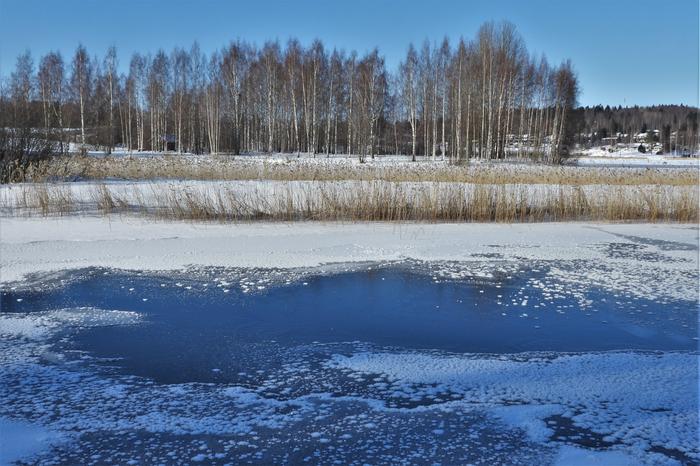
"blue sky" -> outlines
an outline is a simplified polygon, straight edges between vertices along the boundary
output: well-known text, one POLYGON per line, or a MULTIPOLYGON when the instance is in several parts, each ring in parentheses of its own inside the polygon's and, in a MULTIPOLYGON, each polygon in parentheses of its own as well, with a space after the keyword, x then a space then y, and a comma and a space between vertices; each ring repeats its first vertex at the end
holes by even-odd
POLYGON ((312 0, 276 1, 172 0, 168 1, 140 0, 91 1, 87 0, 0 0, 0 74, 5 76, 12 70, 17 55, 28 48, 36 60, 49 50, 60 50, 67 59, 81 41, 91 54, 102 56, 109 45, 116 45, 122 65, 127 64, 132 51, 151 52, 161 48, 168 50, 175 46, 189 46, 196 39, 204 51, 220 48, 232 39, 240 38, 260 44, 269 39, 284 41, 296 36, 306 44, 319 37, 328 46, 363 52, 377 45, 391 68, 402 59, 409 42, 420 44, 425 39, 438 42, 445 34, 454 43, 461 36, 472 38, 481 23, 490 20, 509 20, 517 26, 531 52, 545 53, 552 63, 571 57, 581 82, 581 104, 638 105, 669 103, 698 104, 698 0, 588 0, 584 1, 544 0, 431 0, 352 0, 334 1, 312 0))

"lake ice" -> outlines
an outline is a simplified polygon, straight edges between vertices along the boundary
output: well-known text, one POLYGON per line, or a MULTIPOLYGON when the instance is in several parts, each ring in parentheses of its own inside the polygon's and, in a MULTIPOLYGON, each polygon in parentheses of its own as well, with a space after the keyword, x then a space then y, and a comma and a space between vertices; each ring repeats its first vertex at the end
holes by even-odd
MULTIPOLYGON (((402 260, 291 269, 202 267, 164 273, 98 268, 67 270, 35 285, 3 287, 0 321, 1 346, 0 429, 36 440, 34 449, 25 449, 2 461, 66 464, 206 462, 216 464, 303 462, 330 464, 396 463, 489 464, 592 464, 696 464, 700 458, 697 442, 698 408, 697 301, 671 292, 657 296, 643 290, 617 289, 587 280, 580 261, 502 260, 496 247, 491 255, 472 262, 402 260)), ((634 254, 641 261, 665 260, 651 253, 674 244, 634 247, 612 244, 603 252, 610 256, 634 254)))

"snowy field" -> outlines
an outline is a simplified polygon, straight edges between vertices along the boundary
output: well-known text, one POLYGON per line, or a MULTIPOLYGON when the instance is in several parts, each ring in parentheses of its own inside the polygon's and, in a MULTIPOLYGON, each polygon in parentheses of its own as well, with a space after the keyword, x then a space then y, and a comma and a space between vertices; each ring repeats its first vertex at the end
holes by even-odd
MULTIPOLYGON (((612 152, 599 148, 593 148, 575 154, 569 159, 564 161, 564 165, 584 166, 593 167, 598 166, 602 167, 613 166, 644 167, 652 168, 657 167, 700 167, 700 158, 668 155, 641 154, 636 148, 626 149, 612 152)), ((261 162, 296 160, 314 165, 323 164, 342 164, 347 163, 360 164, 360 157, 342 154, 332 155, 318 154, 314 155, 308 154, 245 154, 235 157, 240 160, 261 162)), ((450 163, 449 158, 426 156, 417 156, 415 163, 409 155, 385 155, 377 155, 374 159, 367 156, 363 157, 361 164, 382 166, 391 165, 409 165, 418 163, 423 165, 442 166, 450 163)), ((510 164, 523 165, 530 165, 534 162, 527 158, 512 157, 507 160, 490 160, 471 159, 468 163, 474 165, 510 164)), ((156 158, 163 157, 163 153, 135 153, 116 153, 112 156, 156 158)), ((105 157, 103 153, 89 153, 94 157, 105 157)), ((190 154, 184 156, 196 159, 203 157, 190 154)))
POLYGON ((637 152, 629 152, 629 153, 592 155, 573 158, 570 162, 578 166, 597 166, 601 167, 606 166, 631 167, 657 167, 678 168, 682 167, 695 168, 700 167, 700 159, 696 157, 692 158, 688 157, 677 157, 658 155, 650 155, 646 156, 637 152))
POLYGON ((132 217, 99 218, 70 216, 61 218, 1 218, 0 275, 3 308, 0 317, 0 463, 56 464, 145 463, 269 464, 286 462, 320 464, 391 463, 608 465, 698 464, 698 229, 696 225, 604 224, 412 224, 262 223, 226 225, 148 222, 132 217))

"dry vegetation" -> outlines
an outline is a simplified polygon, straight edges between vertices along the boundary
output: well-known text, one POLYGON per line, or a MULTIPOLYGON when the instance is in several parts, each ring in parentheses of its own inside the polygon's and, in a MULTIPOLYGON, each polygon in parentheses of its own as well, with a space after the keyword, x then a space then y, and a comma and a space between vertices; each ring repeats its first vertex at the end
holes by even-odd
POLYGON ((195 184, 161 183, 96 184, 82 185, 77 193, 70 184, 29 184, 14 186, 11 193, 6 188, 0 198, 0 208, 14 215, 61 215, 75 212, 106 215, 119 214, 140 214, 152 218, 203 221, 299 220, 348 221, 471 221, 522 222, 587 220, 610 221, 665 221, 698 222, 698 193, 696 187, 628 186, 581 186, 436 183, 401 183, 380 181, 360 182, 303 182, 285 181, 269 183, 229 183, 195 184))
POLYGON ((24 173, 24 179, 35 182, 0 186, 0 207, 4 215, 139 214, 154 218, 207 221, 293 220, 390 221, 477 221, 524 222, 586 220, 698 222, 698 169, 570 167, 562 166, 499 164, 456 166, 438 162, 409 163, 392 161, 360 164, 354 159, 271 158, 170 156, 142 157, 55 157, 54 158, 31 164, 24 173), (61 182, 64 180, 94 180, 86 183, 61 182), (105 182, 117 179, 127 182, 105 182))
POLYGON ((55 157, 49 160, 37 162, 27 167, 22 177, 25 181, 40 182, 51 180, 101 180, 110 179, 133 180, 174 179, 201 180, 265 180, 288 181, 296 180, 323 181, 355 180, 360 181, 380 180, 394 182, 451 182, 481 184, 533 184, 586 185, 651 185, 698 186, 698 171, 694 168, 689 169, 580 167, 541 165, 496 164, 457 166, 440 163, 421 162, 415 163, 373 163, 359 164, 355 159, 328 160, 321 156, 316 159, 290 157, 266 160, 225 157, 194 157, 172 156, 148 157, 107 157, 101 158, 73 156, 69 157, 55 157))

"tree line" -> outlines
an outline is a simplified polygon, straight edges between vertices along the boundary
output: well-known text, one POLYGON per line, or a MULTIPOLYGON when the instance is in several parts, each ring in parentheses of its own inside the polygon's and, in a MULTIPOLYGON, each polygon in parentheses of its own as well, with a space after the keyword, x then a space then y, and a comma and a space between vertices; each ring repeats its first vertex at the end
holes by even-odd
POLYGON ((482 24, 474 38, 435 44, 410 45, 398 68, 389 70, 377 48, 362 54, 327 48, 318 39, 306 47, 294 38, 283 44, 268 41, 261 47, 239 40, 206 55, 197 45, 149 54, 134 53, 121 73, 116 48, 109 48, 104 57, 91 56, 82 44, 68 60, 58 52, 47 53, 35 63, 29 51, 18 57, 15 69, 0 87, 0 127, 15 133, 22 128, 32 128, 26 144, 39 139, 52 141, 52 151, 67 151, 68 142, 103 148, 108 152, 118 147, 133 151, 165 151, 207 153, 280 152, 322 154, 353 154, 365 157, 386 154, 439 157, 459 161, 471 158, 494 159, 509 155, 536 156, 555 163, 575 137, 575 128, 570 124, 576 108, 578 80, 569 60, 553 67, 544 56, 531 55, 514 25, 506 22, 482 24))
POLYGON ((618 143, 632 143, 640 133, 647 133, 649 142, 658 142, 662 144, 664 153, 676 152, 683 153, 692 153, 700 149, 700 136, 698 116, 698 108, 682 105, 660 105, 644 107, 635 106, 631 107, 614 107, 598 105, 590 107, 582 107, 575 109, 571 125, 576 128, 575 142, 583 146, 608 145, 618 143))

